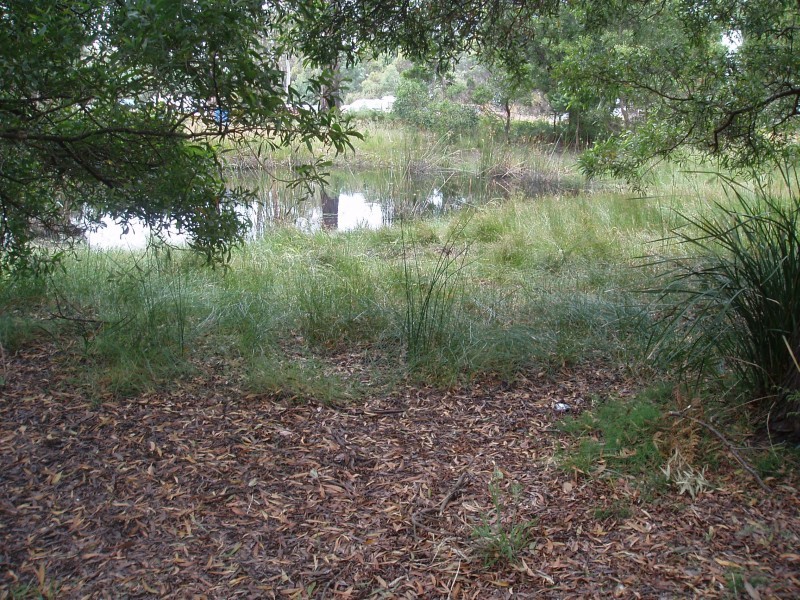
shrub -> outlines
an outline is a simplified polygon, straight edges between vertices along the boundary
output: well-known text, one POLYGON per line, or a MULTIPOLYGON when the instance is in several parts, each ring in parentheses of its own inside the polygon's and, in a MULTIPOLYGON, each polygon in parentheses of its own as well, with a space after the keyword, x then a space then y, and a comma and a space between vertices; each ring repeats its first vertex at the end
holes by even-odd
POLYGON ((495 96, 495 92, 488 84, 480 84, 474 88, 472 95, 472 100, 475 104, 484 105, 492 102, 495 96))
POLYGON ((424 126, 442 135, 453 134, 463 134, 467 135, 473 132, 477 126, 479 121, 476 111, 471 107, 458 104, 448 100, 444 100, 435 103, 431 106, 424 126))
POLYGON ((433 100, 430 95, 426 86, 419 81, 405 80, 399 86, 396 100, 393 106, 393 114, 413 126, 430 130, 443 135, 455 133, 469 134, 478 126, 478 116, 473 107, 464 106, 449 100, 433 100))
POLYGON ((426 86, 419 81, 407 80, 403 80, 399 85, 395 102, 393 106, 392 113, 401 119, 413 125, 421 125, 424 118, 424 114, 430 102, 430 98, 426 86))
POLYGON ((730 207, 717 205, 718 212, 710 215, 684 218, 691 227, 675 232, 679 241, 698 251, 697 257, 665 261, 670 266, 657 297, 669 307, 660 320, 661 326, 653 340, 657 354, 698 377, 732 371, 746 395, 751 414, 761 423, 768 423, 773 430, 800 432, 797 405, 800 398, 800 367, 796 363, 800 351, 800 195, 787 175, 788 198, 776 196, 763 185, 751 194, 729 181, 734 203, 730 207))

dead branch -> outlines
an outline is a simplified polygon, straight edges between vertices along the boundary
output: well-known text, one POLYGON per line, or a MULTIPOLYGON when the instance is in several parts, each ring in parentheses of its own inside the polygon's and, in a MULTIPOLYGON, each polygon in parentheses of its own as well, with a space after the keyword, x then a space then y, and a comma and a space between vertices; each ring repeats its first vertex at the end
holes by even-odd
POLYGON ((464 485, 467 479, 468 471, 465 469, 461 474, 455 484, 446 495, 442 501, 439 508, 438 514, 441 516, 448 505, 464 485))

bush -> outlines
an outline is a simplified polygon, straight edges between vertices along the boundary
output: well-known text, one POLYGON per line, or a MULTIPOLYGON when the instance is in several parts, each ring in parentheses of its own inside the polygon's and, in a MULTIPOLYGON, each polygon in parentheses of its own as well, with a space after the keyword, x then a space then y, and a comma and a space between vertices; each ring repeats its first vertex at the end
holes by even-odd
POLYGON ((698 258, 666 261, 670 266, 658 297, 670 307, 660 322, 662 326, 654 340, 659 354, 685 370, 701 376, 732 372, 746 394, 751 414, 775 431, 800 433, 797 409, 800 398, 800 303, 800 194, 789 185, 789 198, 777 197, 761 186, 755 194, 744 193, 740 187, 732 185, 734 199, 732 207, 717 206, 720 211, 711 216, 685 217, 690 229, 676 232, 677 240, 699 251, 698 258))
POLYGON ((413 125, 420 125, 424 118, 424 114, 430 103, 430 98, 426 87, 422 82, 405 79, 399 84, 396 99, 392 109, 392 113, 399 118, 413 125))
POLYGON ((537 121, 512 121, 509 133, 509 140, 515 142, 522 142, 531 144, 537 142, 547 142, 556 141, 556 137, 559 132, 553 126, 551 122, 541 120, 537 121))
POLYGON ((484 105, 494 100, 495 94, 494 90, 488 84, 480 84, 473 89, 472 100, 475 104, 484 105))
POLYGON ((419 81, 405 80, 399 86, 395 103, 393 107, 393 114, 410 125, 421 128, 430 130, 443 135, 458 133, 467 134, 473 132, 478 124, 478 116, 474 108, 458 104, 449 100, 440 100, 436 101, 431 98, 426 86, 419 81))

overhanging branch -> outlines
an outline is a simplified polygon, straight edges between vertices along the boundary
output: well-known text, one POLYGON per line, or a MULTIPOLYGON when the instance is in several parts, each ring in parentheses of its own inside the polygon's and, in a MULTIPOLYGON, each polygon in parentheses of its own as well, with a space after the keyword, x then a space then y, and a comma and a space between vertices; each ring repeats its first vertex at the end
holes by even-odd
POLYGON ((795 96, 795 102, 792 108, 792 114, 787 114, 781 122, 785 122, 794 116, 800 116, 797 110, 800 99, 800 88, 792 87, 776 93, 768 97, 761 102, 749 105, 729 112, 721 124, 715 128, 713 133, 715 150, 719 149, 719 136, 727 129, 732 126, 737 117, 747 113, 752 113, 763 109, 771 104, 785 98, 795 96))

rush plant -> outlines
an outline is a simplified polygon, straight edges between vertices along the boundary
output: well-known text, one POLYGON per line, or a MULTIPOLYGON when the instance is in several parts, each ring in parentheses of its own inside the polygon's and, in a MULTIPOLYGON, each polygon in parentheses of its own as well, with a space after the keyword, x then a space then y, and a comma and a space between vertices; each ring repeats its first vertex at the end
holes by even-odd
POLYGON ((677 240, 694 251, 690 257, 665 261, 669 265, 657 298, 669 307, 663 314, 658 332, 653 338, 653 350, 681 368, 700 377, 733 373, 745 394, 751 412, 759 421, 779 430, 796 430, 800 422, 797 411, 800 374, 794 362, 800 351, 800 199, 797 171, 783 169, 782 174, 783 187, 788 193, 775 192, 775 186, 759 185, 752 192, 728 179, 731 201, 729 205, 717 205, 717 211, 696 217, 684 217, 688 226, 675 232, 677 240))

